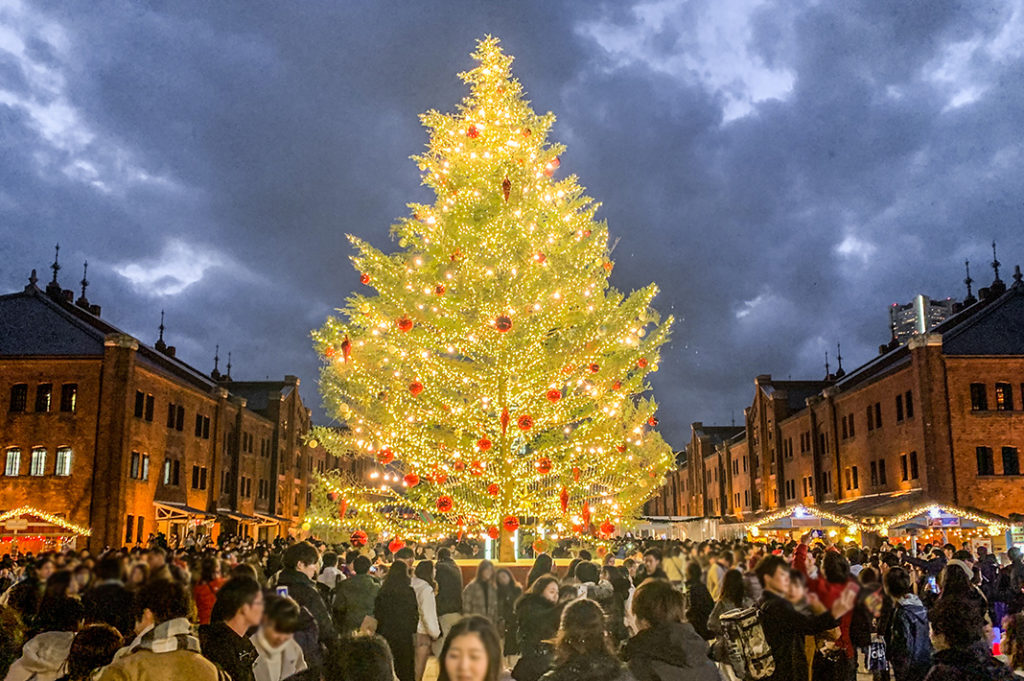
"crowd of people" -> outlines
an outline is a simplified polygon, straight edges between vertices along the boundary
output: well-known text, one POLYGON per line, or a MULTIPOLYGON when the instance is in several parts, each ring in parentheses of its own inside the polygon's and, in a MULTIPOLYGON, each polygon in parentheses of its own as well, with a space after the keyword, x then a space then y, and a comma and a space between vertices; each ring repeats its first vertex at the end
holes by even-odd
POLYGON ((873 681, 1003 681, 1024 676, 1024 562, 1018 548, 996 557, 980 546, 926 546, 920 554, 886 543, 874 548, 834 545, 825 538, 783 542, 625 540, 596 552, 566 545, 536 556, 528 572, 475 560, 465 574, 455 559, 468 551, 463 545, 358 546, 280 539, 270 543, 223 536, 218 544, 194 541, 170 547, 159 536, 146 547, 6 556, 0 559, 0 676, 7 681, 171 681, 422 681, 435 657, 438 681, 700 681, 764 679, 775 681, 850 681, 870 675, 873 681))

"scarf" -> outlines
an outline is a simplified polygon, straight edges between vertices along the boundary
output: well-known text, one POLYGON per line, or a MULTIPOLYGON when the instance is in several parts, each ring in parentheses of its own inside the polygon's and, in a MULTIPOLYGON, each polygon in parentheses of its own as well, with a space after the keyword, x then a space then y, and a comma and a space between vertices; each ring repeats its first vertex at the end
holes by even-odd
POLYGON ((187 650, 198 653, 200 652, 199 640, 191 634, 191 626, 187 618, 176 618, 160 623, 139 637, 137 643, 131 647, 130 652, 133 653, 142 650, 149 650, 155 653, 166 653, 181 650, 187 650))

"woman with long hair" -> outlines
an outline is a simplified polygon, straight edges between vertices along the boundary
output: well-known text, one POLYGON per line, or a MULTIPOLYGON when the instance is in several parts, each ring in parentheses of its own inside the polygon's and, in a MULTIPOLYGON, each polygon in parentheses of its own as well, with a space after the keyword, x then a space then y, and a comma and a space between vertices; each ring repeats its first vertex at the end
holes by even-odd
POLYGON ((400 681, 415 681, 414 638, 419 620, 417 600, 412 587, 407 565, 403 562, 397 561, 392 564, 375 600, 374 616, 377 621, 377 632, 388 642, 393 655, 396 675, 400 681))
POLYGON ((487 618, 479 616, 468 616, 457 622, 448 633, 440 654, 440 667, 438 681, 497 681, 504 676, 503 671, 499 636, 495 627, 487 618))
POLYGON ((420 681, 423 677, 430 654, 435 640, 441 638, 441 632, 438 620, 436 600, 437 586, 435 580, 435 566, 431 560, 421 560, 416 565, 412 582, 412 588, 417 597, 419 617, 415 639, 415 663, 416 681, 420 681))
POLYGON ((214 557, 204 557, 199 564, 200 580, 192 589, 194 602, 197 610, 198 620, 200 625, 210 624, 211 616, 217 593, 226 580, 221 575, 221 561, 214 557))
MULTIPOLYGON (((740 570, 734 568, 725 572, 722 583, 721 595, 714 607, 708 619, 708 630, 717 637, 713 645, 714 659, 731 666, 731 661, 728 654, 729 646, 725 638, 720 616, 732 610, 751 607, 754 602, 746 593, 746 586, 744 576, 740 570)), ((743 676, 744 670, 734 669, 739 678, 743 676)))
POLYGON ((515 606, 521 596, 523 591, 512 574, 508 569, 502 568, 496 572, 496 577, 498 604, 498 616, 497 629, 502 640, 504 655, 508 657, 516 656, 519 652, 516 639, 515 606))
POLYGON ((542 553, 537 555, 532 566, 527 578, 526 587, 528 590, 539 577, 553 573, 554 566, 552 557, 546 553, 542 553))
POLYGON ((542 677, 543 681, 632 681, 633 677, 613 652, 605 628, 605 614, 596 602, 586 599, 579 599, 568 604, 563 611, 559 630, 555 640, 554 663, 551 669, 542 677))
POLYGON ((512 671, 512 676, 518 681, 537 681, 549 668, 552 655, 552 649, 549 642, 557 633, 563 605, 559 602, 559 583, 556 577, 549 574, 536 578, 526 593, 521 596, 514 608, 517 633, 518 650, 521 656, 512 671))
POLYGON ((483 560, 479 563, 474 580, 467 585, 463 592, 463 615, 479 615, 489 618, 496 626, 499 621, 497 590, 495 580, 495 569, 493 563, 488 560, 483 560))

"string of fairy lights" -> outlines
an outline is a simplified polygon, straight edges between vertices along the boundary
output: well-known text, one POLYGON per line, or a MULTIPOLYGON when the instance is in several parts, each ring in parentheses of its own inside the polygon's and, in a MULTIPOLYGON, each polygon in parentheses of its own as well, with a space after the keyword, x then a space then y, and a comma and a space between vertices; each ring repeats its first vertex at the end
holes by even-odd
POLYGON ((1 513, 0 514, 0 524, 12 518, 19 518, 25 515, 33 516, 67 531, 75 535, 79 535, 87 537, 91 535, 91 529, 77 525, 68 521, 64 518, 42 510, 28 506, 23 506, 1 513))
POLYGON ((428 111, 420 118, 431 134, 426 152, 413 158, 437 200, 432 204, 410 204, 411 214, 391 229, 402 251, 386 254, 351 236, 363 291, 350 295, 345 308, 312 335, 325 361, 320 383, 325 401, 348 426, 347 430, 316 429, 312 437, 335 455, 376 458, 375 478, 342 484, 327 477, 307 519, 310 526, 356 528, 392 536, 510 533, 525 522, 537 535, 608 534, 656 490, 673 461, 672 451, 656 431, 655 402, 646 396, 648 373, 658 370, 660 346, 667 340, 672 317, 663 320, 650 306, 658 288, 653 284, 626 295, 612 288, 607 226, 594 218, 598 204, 584 195, 574 176, 554 180, 565 147, 546 141, 555 116, 533 113, 495 38, 478 43, 476 68, 459 75, 472 90, 454 115, 428 111))

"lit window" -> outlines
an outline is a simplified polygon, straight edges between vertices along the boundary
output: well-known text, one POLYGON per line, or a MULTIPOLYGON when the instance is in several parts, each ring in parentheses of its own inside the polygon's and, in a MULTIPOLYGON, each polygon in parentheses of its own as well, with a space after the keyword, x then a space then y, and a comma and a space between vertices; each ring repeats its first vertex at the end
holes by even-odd
POLYGON ((69 476, 71 473, 72 459, 72 449, 69 447, 59 447, 56 451, 55 476, 69 476))
POLYGON ((20 471, 20 462, 21 450, 18 448, 7 449, 6 455, 5 468, 5 476, 13 477, 19 475, 20 471))
POLYGON ((46 461, 46 448, 37 447, 32 449, 30 468, 30 476, 43 476, 44 474, 46 461))

